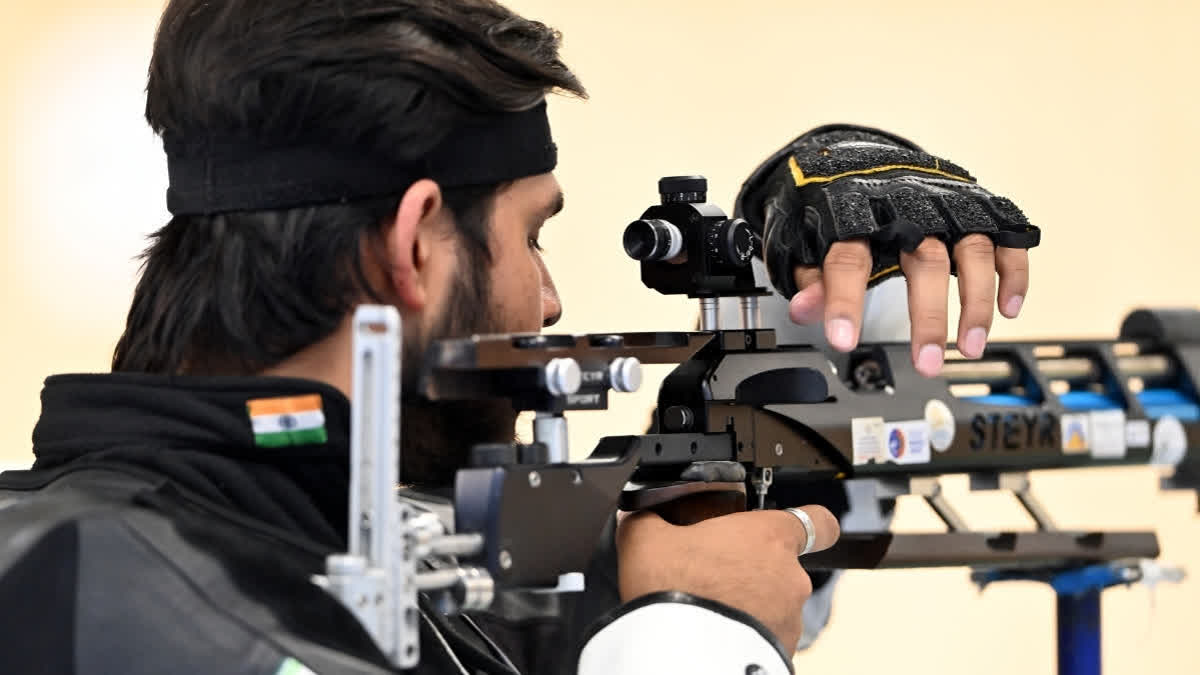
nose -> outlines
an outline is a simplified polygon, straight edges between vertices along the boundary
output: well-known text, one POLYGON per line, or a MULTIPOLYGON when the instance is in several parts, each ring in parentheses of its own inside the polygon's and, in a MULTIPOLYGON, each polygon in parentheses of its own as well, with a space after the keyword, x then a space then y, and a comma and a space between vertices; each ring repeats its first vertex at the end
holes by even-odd
POLYGON ((549 328, 556 324, 561 318, 563 310, 562 303, 553 281, 543 263, 542 268, 542 304, 543 328, 549 328))

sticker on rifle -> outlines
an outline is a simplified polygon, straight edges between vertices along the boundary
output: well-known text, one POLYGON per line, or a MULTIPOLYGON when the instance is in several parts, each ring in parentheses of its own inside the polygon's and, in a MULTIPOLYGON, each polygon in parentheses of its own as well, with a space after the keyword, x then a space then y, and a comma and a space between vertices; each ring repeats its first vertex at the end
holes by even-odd
POLYGON ((1129 420, 1126 424, 1126 444, 1129 449, 1142 449, 1151 447, 1151 429, 1149 420, 1129 420))
POLYGON ((1064 453, 1075 454, 1087 452, 1089 445, 1089 416, 1085 414, 1064 414, 1061 418, 1061 434, 1064 453))
POLYGON ((1120 459, 1125 457, 1126 451, 1126 438, 1125 415, 1124 410, 1104 410, 1090 412, 1090 449, 1092 457, 1098 459, 1120 459))
POLYGON ((885 424, 884 430, 886 447, 885 460, 898 464, 908 464, 927 463, 931 461, 930 446, 929 440, 930 430, 929 424, 924 420, 911 421, 885 424))
POLYGON ((1181 422, 1176 417, 1168 415, 1158 420, 1153 431, 1153 445, 1151 462, 1155 464, 1175 466, 1182 462, 1186 455, 1187 445, 1186 432, 1181 422))
POLYGON ((882 461, 884 448, 883 438, 884 420, 881 416, 871 418, 855 418, 851 420, 853 453, 855 465, 864 464, 874 461, 882 461))
POLYGON ((933 449, 939 452, 945 451, 952 445, 956 431, 956 424, 954 416, 948 406, 942 401, 934 399, 928 401, 925 407, 925 420, 929 427, 929 442, 933 449))

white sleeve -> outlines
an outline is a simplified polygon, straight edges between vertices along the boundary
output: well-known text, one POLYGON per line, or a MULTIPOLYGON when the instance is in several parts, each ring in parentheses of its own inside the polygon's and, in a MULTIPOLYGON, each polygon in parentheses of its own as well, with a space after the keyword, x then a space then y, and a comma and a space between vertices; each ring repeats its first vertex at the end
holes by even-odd
POLYGON ((717 603, 686 594, 669 592, 644 597, 620 607, 615 616, 598 623, 580 653, 576 675, 661 675, 665 673, 688 673, 692 675, 792 675, 791 663, 779 647, 779 643, 762 625, 746 614, 717 603))

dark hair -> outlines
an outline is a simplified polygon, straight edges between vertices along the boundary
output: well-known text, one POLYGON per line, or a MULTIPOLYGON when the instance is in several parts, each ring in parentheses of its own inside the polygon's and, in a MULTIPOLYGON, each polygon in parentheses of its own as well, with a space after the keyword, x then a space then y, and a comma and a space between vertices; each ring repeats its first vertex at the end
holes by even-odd
MULTIPOLYGON (((425 154, 455 128, 491 114, 529 109, 554 90, 586 96, 583 86, 558 58, 560 35, 541 23, 524 19, 491 0, 339 0, 171 0, 160 22, 149 74, 146 116, 155 133, 179 139, 198 139, 216 129, 265 144, 285 144, 300 138, 320 137, 330 144, 412 160, 425 154)), ((394 216, 401 194, 385 198, 284 210, 176 217, 151 237, 125 328, 114 353, 113 370, 181 374, 245 374, 267 368, 332 333, 359 299, 374 296, 365 279, 361 250, 394 216)), ((472 263, 488 261, 488 219, 497 185, 447 189, 442 194, 472 263)))

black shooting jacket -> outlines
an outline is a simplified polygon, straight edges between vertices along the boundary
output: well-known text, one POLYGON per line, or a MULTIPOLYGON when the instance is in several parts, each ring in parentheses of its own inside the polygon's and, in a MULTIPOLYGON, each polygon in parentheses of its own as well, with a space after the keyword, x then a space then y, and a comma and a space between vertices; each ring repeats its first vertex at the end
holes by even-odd
MULTIPOLYGON (((345 550, 349 469, 349 403, 338 391, 317 382, 279 378, 209 378, 116 374, 49 377, 42 395, 43 411, 33 435, 36 462, 31 470, 0 473, 0 673, 109 674, 217 672, 233 675, 281 675, 395 672, 350 612, 310 580, 324 571, 325 556, 345 550), (325 441, 282 447, 258 445, 248 418, 247 401, 315 394, 323 401, 325 441)), ((578 644, 591 620, 617 606, 615 554, 606 545, 587 574, 588 592, 562 596, 502 596, 492 612, 448 618, 426 608, 421 618, 422 662, 413 673, 570 673, 578 644)))

